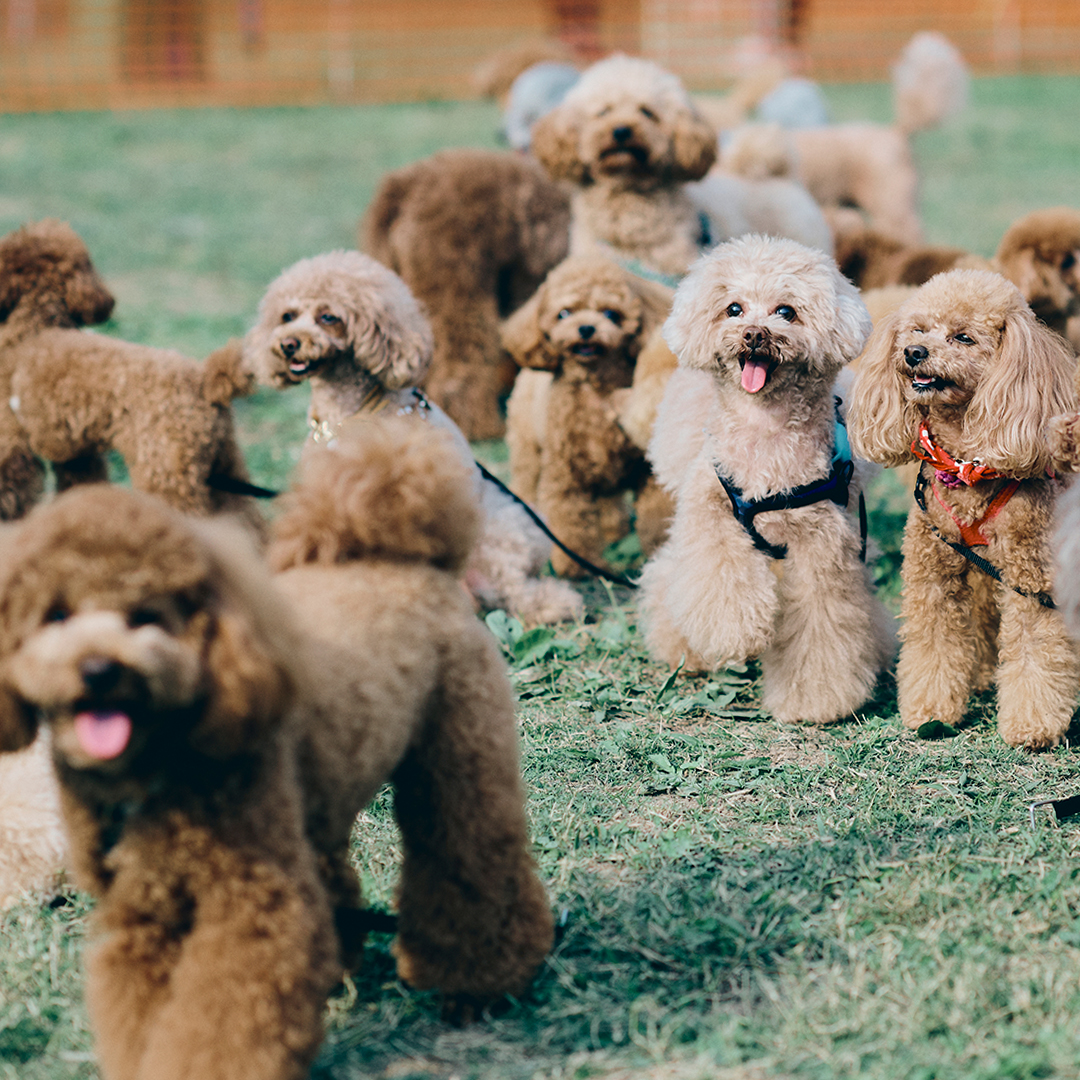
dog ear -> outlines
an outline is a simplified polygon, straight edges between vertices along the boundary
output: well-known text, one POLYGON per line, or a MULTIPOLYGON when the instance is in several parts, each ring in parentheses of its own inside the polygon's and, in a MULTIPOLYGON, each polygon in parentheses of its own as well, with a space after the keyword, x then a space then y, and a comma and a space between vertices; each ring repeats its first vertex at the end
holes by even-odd
POLYGON ((348 306, 346 321, 355 357, 364 359, 364 367, 378 378, 386 389, 395 390, 418 385, 427 373, 433 357, 434 343, 431 327, 420 305, 407 286, 397 275, 388 273, 385 281, 380 281, 379 288, 365 287, 362 298, 348 306))
POLYGON ((918 417, 905 397, 904 388, 894 360, 898 319, 891 314, 875 327, 856 363, 854 384, 846 419, 847 428, 855 454, 888 466, 896 466, 915 459, 910 446, 917 433, 918 417))
POLYGON ((965 429, 974 437, 977 433, 981 460, 1009 475, 1038 476, 1052 466, 1048 437, 1049 422, 1055 416, 1074 411, 1077 405, 1075 383, 1077 362, 1063 338, 1039 323, 1029 308, 1018 303, 1006 315, 995 359, 981 379, 965 414, 965 429))
POLYGON ((671 311, 673 295, 672 290, 661 284, 633 275, 628 275, 632 288, 641 300, 643 307, 640 327, 637 339, 638 352, 663 324, 671 311))
POLYGON ((0 752, 11 752, 23 749, 33 742, 37 734, 38 725, 33 715, 20 702, 8 687, 5 674, 0 670, 0 752))
POLYGON ((569 181, 575 184, 582 184, 588 177, 588 168, 579 156, 580 126, 580 112, 574 105, 563 103, 543 116, 533 125, 531 135, 531 151, 544 167, 552 179, 569 181))
POLYGON ((64 302, 68 311, 78 325, 95 325, 109 319, 116 301, 87 260, 86 264, 73 267, 71 272, 64 285, 64 302))
POLYGON ((682 182, 702 179, 715 162, 718 154, 718 134, 714 127, 702 118, 695 108, 687 107, 679 110, 674 121, 672 139, 672 179, 682 182))
POLYGON ((503 322, 500 331, 503 348, 519 366, 538 370, 557 371, 561 365, 561 357, 553 347, 541 328, 540 316, 543 302, 546 292, 542 284, 529 300, 503 322))
POLYGON ((836 313, 832 336, 837 348, 837 360, 842 364, 850 363, 860 355, 866 344, 873 327, 870 315, 858 289, 837 270, 835 275, 836 313))

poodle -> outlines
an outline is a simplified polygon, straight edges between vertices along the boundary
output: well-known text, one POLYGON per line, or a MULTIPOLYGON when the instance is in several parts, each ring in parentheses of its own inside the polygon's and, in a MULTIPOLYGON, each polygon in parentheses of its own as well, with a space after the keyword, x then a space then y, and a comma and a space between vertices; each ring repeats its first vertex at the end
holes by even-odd
POLYGON ((258 515, 246 497, 210 485, 247 479, 242 457, 235 440, 230 404, 233 397, 250 392, 251 381, 239 372, 239 348, 229 344, 201 363, 175 352, 129 343, 78 328, 108 318, 114 300, 95 272, 83 242, 66 224, 49 219, 25 226, 0 240, 0 393, 10 406, 0 411, 0 519, 20 518, 42 495, 44 471, 40 458, 52 463, 58 489, 106 478, 105 452, 113 448, 123 455, 134 486, 161 495, 180 509, 203 514, 243 508, 255 521, 258 515))
POLYGON ((524 509, 490 479, 480 480, 467 440, 446 413, 417 390, 433 358, 432 332, 416 300, 400 277, 374 259, 355 251, 336 251, 302 260, 285 270, 270 286, 260 304, 257 322, 244 339, 244 366, 259 382, 282 390, 307 380, 311 388, 309 445, 333 440, 341 425, 350 417, 388 411, 403 413, 453 433, 458 454, 474 471, 483 502, 484 520, 481 538, 471 558, 467 580, 483 607, 503 607, 528 625, 577 619, 583 612, 582 598, 570 584, 539 575, 547 560, 550 542, 524 509))
MULTIPOLYGON (((516 362, 531 371, 522 372, 509 401, 507 438, 513 486, 519 495, 537 506, 561 541, 593 563, 602 563, 604 548, 629 532, 630 510, 625 493, 641 491, 650 478, 643 453, 618 424, 618 396, 629 391, 639 350, 668 315, 672 296, 666 288, 633 275, 601 255, 572 256, 552 270, 536 294, 503 325, 503 345, 516 362)), ((550 557, 556 574, 581 577, 581 567, 556 547, 550 557)), ((652 521, 639 509, 638 528, 646 549, 665 523, 652 521)))
MULTIPOLYGON (((1053 544, 1055 556, 1055 583, 1054 594, 1067 626, 1074 637, 1080 640, 1080 484, 1074 481, 1061 496, 1058 503, 1053 544)), ((1057 418, 1050 425, 1051 456, 1054 468, 1072 473, 1080 472, 1080 412, 1057 418)))
POLYGON ((1047 473, 1053 462, 1046 433, 1050 418, 1076 409, 1075 361, 1064 341, 1036 319, 1017 287, 992 270, 953 270, 930 279, 876 328, 859 363, 849 417, 852 442, 856 452, 890 467, 918 459, 922 462, 903 542, 902 642, 897 676, 900 717, 906 728, 917 728, 931 719, 955 726, 962 719, 970 693, 996 682, 999 732, 1009 745, 1032 748, 1056 746, 1069 727, 1080 685, 1080 666, 1060 613, 1052 607, 1049 529, 1061 483, 1047 473))
POLYGON ((891 622, 872 591, 860 527, 861 492, 868 468, 851 457, 835 394, 838 372, 860 352, 871 326, 858 293, 825 254, 789 240, 750 236, 718 246, 695 265, 678 290, 664 333, 680 364, 667 384, 648 452, 657 478, 676 501, 669 539, 646 564, 641 579, 641 606, 647 647, 656 660, 703 671, 760 655, 764 707, 780 720, 826 723, 848 716, 868 698, 894 650, 891 622))
MULTIPOLYGON (((613 257, 631 269, 673 284, 705 248, 717 241, 753 229, 774 229, 783 216, 774 199, 740 177, 717 177, 700 186, 689 183, 704 178, 717 158, 717 132, 701 115, 678 77, 650 61, 616 54, 589 67, 559 105, 542 117, 532 128, 532 150, 553 178, 573 185, 570 249, 573 254, 596 252, 613 257)), ((803 192, 814 219, 815 236, 830 236, 812 200, 803 192)))
POLYGON ((499 322, 530 296, 548 271, 566 256, 570 221, 569 198, 532 159, 509 151, 450 149, 385 175, 360 225, 359 247, 399 274, 426 309, 434 331, 435 349, 424 388, 433 401, 445 410, 471 441, 502 437, 505 427, 499 404, 511 388, 517 370, 505 360, 499 345, 499 322))
POLYGON ((102 1075, 109 1080, 301 1080, 321 1042, 322 1008, 344 965, 357 962, 365 925, 356 873, 350 861, 350 833, 358 812, 389 779, 404 846, 395 947, 399 975, 413 987, 440 989, 448 1014, 465 1019, 484 1003, 525 990, 552 942, 552 918, 530 854, 517 753, 513 694, 496 644, 472 611, 458 580, 479 523, 472 478, 446 439, 390 418, 313 455, 276 528, 266 571, 247 533, 231 522, 183 515, 154 496, 113 485, 80 486, 28 515, 0 579, 0 749, 18 750, 42 723, 50 730, 75 881, 97 899, 86 958, 86 998, 102 1075))
POLYGON ((1080 349, 1080 211, 1065 207, 1056 207, 1032 212, 1015 221, 1004 234, 994 257, 994 266, 1018 287, 1037 317, 1052 329, 1069 339, 1074 349, 1080 349))

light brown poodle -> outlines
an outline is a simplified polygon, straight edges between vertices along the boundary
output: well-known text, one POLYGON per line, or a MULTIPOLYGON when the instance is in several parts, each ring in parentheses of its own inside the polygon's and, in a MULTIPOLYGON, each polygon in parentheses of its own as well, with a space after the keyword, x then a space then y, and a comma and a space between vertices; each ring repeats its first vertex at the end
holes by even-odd
POLYGON ((664 333, 680 364, 667 384, 648 451, 657 479, 676 500, 670 538, 646 565, 642 575, 641 608, 647 646, 656 660, 695 671, 761 656, 764 707, 780 720, 826 723, 851 715, 868 697, 894 649, 890 620, 872 592, 860 531, 860 492, 867 468, 851 458, 834 396, 838 372, 860 352, 871 324, 857 291, 825 254, 788 240, 747 237, 721 245, 695 265, 679 288, 664 333))
POLYGON ((703 118, 678 77, 650 61, 618 54, 590 66, 558 105, 533 125, 531 149, 553 178, 573 185, 570 249, 572 254, 603 253, 638 272, 673 285, 703 251, 716 242, 748 231, 779 232, 796 229, 800 240, 832 244, 828 230, 810 196, 798 187, 803 202, 790 214, 786 195, 775 199, 771 182, 757 185, 739 176, 713 176, 699 184, 717 159, 717 131, 703 118))
POLYGON ((552 918, 530 854, 517 752, 513 696, 497 646, 463 595, 459 577, 479 524, 472 479, 446 440, 393 420, 367 425, 309 459, 302 481, 276 525, 271 578, 243 532, 225 522, 185 517, 152 496, 108 484, 78 488, 28 516, 0 582, 0 748, 14 750, 29 742, 39 721, 50 727, 76 881, 97 898, 86 959, 86 997, 102 1076, 110 1080, 301 1080, 320 1043, 324 999, 362 942, 359 884, 348 853, 357 811, 390 779, 404 847, 395 949, 400 976, 413 987, 442 990, 449 1014, 466 1018, 483 1003, 525 990, 552 941, 552 918))
MULTIPOLYGON (((650 480, 642 449, 629 438, 618 422, 619 395, 629 391, 639 350, 668 315, 672 293, 661 285, 637 277, 601 255, 570 256, 550 273, 535 295, 503 325, 503 344, 515 361, 524 368, 508 404, 508 442, 513 487, 527 502, 534 503, 562 542, 594 564, 602 564, 604 549, 630 531, 628 492, 640 492, 650 480)), ((639 509, 637 525, 646 551, 656 546, 656 536, 664 531, 666 513, 654 520, 657 499, 647 499, 639 509)), ((551 563, 559 575, 578 577, 585 571, 557 547, 551 551, 551 563)))
POLYGON ((433 359, 432 331, 417 302, 401 278, 374 259, 357 251, 336 251, 298 261, 272 282, 261 302, 257 321, 244 340, 244 364, 261 383, 283 389, 308 381, 311 388, 309 445, 333 440, 342 424, 352 417, 395 411, 454 434, 456 453, 474 472, 485 512, 481 536, 471 556, 467 580, 482 606, 505 609, 529 625, 576 619, 583 612, 583 600, 571 585, 540 573, 547 560, 550 542, 522 507, 490 480, 480 480, 468 442, 447 414, 416 391, 433 359))
POLYGON ((1033 748, 1057 745, 1070 724, 1080 686, 1080 664, 1059 612, 1047 605, 1052 583, 1049 530, 1060 483, 1047 474, 1052 463, 1046 427, 1054 415, 1076 410, 1075 361, 1064 341, 1037 321, 1018 289, 994 271, 956 270, 933 277, 876 328, 859 363, 849 417, 853 445, 858 452, 889 467, 920 459, 922 464, 903 543, 903 631, 897 678, 901 721, 911 729, 933 720, 955 726, 962 718, 971 692, 996 682, 999 732, 1008 744, 1033 748))
POLYGON ((239 348, 226 345, 202 364, 179 353, 138 345, 79 329, 84 324, 103 321, 112 309, 112 298, 96 274, 82 240, 64 223, 47 219, 24 227, 0 239, 0 312, 6 317, 0 328, 0 394, 9 406, 0 411, 0 519, 18 518, 42 495, 43 459, 53 464, 58 490, 106 477, 105 453, 112 448, 122 454, 134 486, 160 495, 181 510, 202 513, 243 508, 256 521, 258 516, 245 497, 212 487, 211 482, 247 479, 243 460, 235 441, 230 400, 250 390, 251 380, 239 372, 239 348))
POLYGON ((1037 317, 1058 333, 1068 338, 1075 350, 1080 349, 1080 212, 1065 206, 1032 211, 1014 222, 1003 236, 994 257, 994 266, 1018 287, 1037 317))
MULTIPOLYGON (((1053 544, 1055 559, 1055 578, 1054 595, 1066 624, 1075 639, 1080 640, 1080 483, 1073 481, 1058 500, 1053 544)), ((1050 441, 1051 457, 1055 470, 1063 470, 1073 473, 1080 472, 1080 412, 1056 418, 1050 425, 1050 441)))
POLYGON ((548 271, 566 255, 570 217, 568 197, 533 160, 515 153, 451 148, 385 175, 360 225, 359 247, 399 274, 426 309, 434 331, 435 349, 424 390, 462 429, 469 441, 502 437, 505 428, 499 401, 510 391, 516 371, 505 359, 499 344, 499 322, 530 296, 548 271))

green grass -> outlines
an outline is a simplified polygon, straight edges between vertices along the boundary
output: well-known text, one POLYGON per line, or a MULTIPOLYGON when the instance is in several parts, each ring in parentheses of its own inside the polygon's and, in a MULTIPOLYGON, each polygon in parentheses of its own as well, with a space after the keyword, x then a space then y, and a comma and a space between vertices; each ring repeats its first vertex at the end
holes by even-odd
MULTIPOLYGON (((996 1080, 1080 1075, 1080 825, 1029 824, 1028 802, 1072 793, 1078 785, 1075 741, 1041 756, 1010 750, 995 734, 993 696, 976 699, 958 738, 924 743, 898 727, 894 687, 887 677, 856 720, 826 730, 785 727, 760 714, 755 666, 706 678, 669 678, 644 654, 631 593, 588 584, 586 623, 525 634, 506 618, 489 621, 504 644, 520 702, 522 750, 538 862, 564 926, 556 949, 526 999, 463 1031, 441 1024, 434 996, 410 992, 396 981, 387 937, 374 936, 362 969, 329 1002, 327 1039, 312 1074, 319 1080, 474 1077, 495 1080, 642 1076, 663 1080, 868 1077, 883 1080, 996 1080)), ((495 145, 496 112, 489 104, 465 103, 377 108, 8 116, 0 137, 0 231, 48 214, 68 218, 82 234, 120 301, 108 332, 201 355, 249 326, 265 284, 295 258, 354 243, 355 225, 382 172, 446 145, 495 145)), ((970 109, 944 130, 916 138, 929 238, 989 254, 1012 218, 1038 206, 1075 202, 1080 79, 977 79, 970 109)), ((71 1080, 96 1076, 78 972, 87 901, 77 895, 56 908, 24 903, 0 917, 0 1080, 71 1080)), ((304 394, 260 394, 237 408, 244 445, 255 479, 278 487, 286 481, 304 433, 304 394)), ((398 848, 390 803, 384 792, 357 822, 357 859, 371 902, 392 904, 398 848)), ((899 530, 908 496, 886 475, 870 501, 881 588, 896 603, 899 530)), ((828 87, 838 117, 888 118, 886 87, 828 87)), ((489 443, 484 458, 505 465, 505 447, 489 443)))

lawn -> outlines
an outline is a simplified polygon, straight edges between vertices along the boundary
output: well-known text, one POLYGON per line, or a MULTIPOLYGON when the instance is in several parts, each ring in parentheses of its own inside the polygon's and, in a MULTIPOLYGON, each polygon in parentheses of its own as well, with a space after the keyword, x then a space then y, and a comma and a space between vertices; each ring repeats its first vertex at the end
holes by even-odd
MULTIPOLYGON (((978 698, 958 738, 922 742, 898 726, 894 687, 887 678, 855 720, 825 730, 782 726, 759 712, 754 666, 700 679, 670 678, 644 654, 631 591, 588 585, 588 620, 526 635, 505 616, 488 619, 507 653, 520 703, 522 752, 538 860, 561 925, 559 944, 527 997, 466 1030, 443 1025, 434 996, 410 992, 395 980, 388 937, 373 936, 362 969, 329 1003, 326 1042, 313 1070, 316 1080, 614 1078, 759 1080, 768 1077, 987 1080, 1080 1076, 1080 823, 1029 817, 1028 803, 1080 790, 1075 741, 1039 756, 1010 749, 995 735, 993 695, 978 698)), ((281 268, 299 257, 354 243, 356 223, 382 172, 448 145, 495 145, 495 107, 477 102, 418 106, 6 116, 0 129, 0 232, 47 214, 66 218, 82 233, 119 302, 105 332, 202 355, 251 324, 260 293, 281 268)), ((946 129, 916 138, 929 238, 989 254, 1013 217, 1040 206, 1078 201, 1080 78, 976 80, 970 109, 946 129)), ((52 907, 24 903, 0 917, 0 1079, 71 1080, 96 1076, 78 975, 86 901, 74 892, 52 907)), ((238 421, 254 479, 275 486, 285 483, 304 434, 304 394, 263 393, 238 404, 238 421)), ((391 905, 398 850, 389 799, 384 794, 360 817, 356 859, 372 903, 391 905)), ((897 542, 906 496, 886 475, 872 499, 880 585, 895 599, 897 542)), ((887 119, 885 86, 828 87, 838 117, 887 119)))

